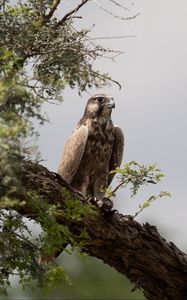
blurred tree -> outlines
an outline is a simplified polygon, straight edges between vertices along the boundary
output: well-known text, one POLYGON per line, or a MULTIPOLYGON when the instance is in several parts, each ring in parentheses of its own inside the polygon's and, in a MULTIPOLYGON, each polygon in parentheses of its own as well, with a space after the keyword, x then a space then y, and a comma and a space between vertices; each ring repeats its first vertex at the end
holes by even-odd
POLYGON ((43 300, 54 299, 66 299, 76 299, 87 300, 91 299, 116 300, 141 300, 145 299, 142 292, 138 290, 131 292, 132 288, 132 284, 120 274, 112 268, 103 263, 99 260, 87 256, 85 257, 80 256, 77 252, 72 252, 74 253, 70 255, 65 252, 58 258, 58 262, 64 265, 66 270, 70 275, 72 279, 72 286, 68 287, 69 286, 64 285, 57 289, 51 289, 46 295, 42 290, 34 289, 34 290, 30 288, 23 291, 15 285, 8 291, 8 295, 7 300, 15 299, 27 299, 27 298, 35 300, 39 299, 43 300))

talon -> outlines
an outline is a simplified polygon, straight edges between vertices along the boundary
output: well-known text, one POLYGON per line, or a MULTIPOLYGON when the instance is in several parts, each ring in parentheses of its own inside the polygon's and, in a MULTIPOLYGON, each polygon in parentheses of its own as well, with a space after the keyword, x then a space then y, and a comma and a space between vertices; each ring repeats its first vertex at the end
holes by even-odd
POLYGON ((91 195, 88 195, 86 198, 87 201, 91 204, 95 204, 97 199, 95 199, 97 198, 91 195))
POLYGON ((103 200, 101 199, 96 199, 96 202, 95 202, 98 207, 101 208, 103 207, 103 200))
POLYGON ((108 198, 103 198, 103 203, 102 208, 109 210, 111 210, 113 207, 113 202, 108 198))
POLYGON ((99 198, 99 199, 94 196, 90 195, 85 199, 91 204, 97 205, 100 209, 101 208, 108 210, 111 210, 113 207, 113 202, 108 198, 99 198))

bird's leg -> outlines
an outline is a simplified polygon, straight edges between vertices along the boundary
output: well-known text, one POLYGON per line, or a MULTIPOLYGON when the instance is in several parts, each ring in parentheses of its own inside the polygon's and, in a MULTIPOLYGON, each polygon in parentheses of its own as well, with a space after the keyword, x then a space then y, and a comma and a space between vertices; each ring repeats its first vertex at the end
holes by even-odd
POLYGON ((92 199, 92 200, 94 203, 95 204, 99 207, 107 210, 111 210, 113 206, 113 202, 108 198, 105 197, 105 191, 104 193, 105 188, 107 185, 108 177, 107 179, 106 174, 103 174, 103 176, 99 176, 99 178, 95 180, 93 187, 93 193, 94 197, 93 196, 91 197, 95 199, 92 199))

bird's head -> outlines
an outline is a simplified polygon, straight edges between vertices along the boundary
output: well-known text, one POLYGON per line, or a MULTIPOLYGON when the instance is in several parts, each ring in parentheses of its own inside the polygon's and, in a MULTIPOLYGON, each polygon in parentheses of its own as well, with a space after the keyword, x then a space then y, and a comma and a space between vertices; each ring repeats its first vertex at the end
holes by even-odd
POLYGON ((114 100, 111 96, 104 94, 97 94, 93 96, 88 100, 87 105, 85 110, 85 114, 88 116, 93 118, 98 117, 102 117, 109 118, 111 115, 112 108, 115 108, 115 104, 114 100))

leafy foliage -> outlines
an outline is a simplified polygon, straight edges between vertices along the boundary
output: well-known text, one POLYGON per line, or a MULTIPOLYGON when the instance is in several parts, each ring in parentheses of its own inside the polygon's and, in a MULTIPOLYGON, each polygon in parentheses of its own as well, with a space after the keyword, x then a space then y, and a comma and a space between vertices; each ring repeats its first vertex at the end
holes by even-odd
POLYGON ((119 187, 126 186, 130 184, 131 196, 132 197, 136 195, 139 189, 142 185, 146 185, 150 183, 155 184, 159 182, 164 175, 164 174, 161 173, 160 169, 157 168, 156 165, 152 165, 146 166, 143 163, 142 165, 134 161, 132 161, 127 164, 125 164, 123 168, 117 168, 109 173, 114 174, 116 173, 119 174, 118 178, 120 182, 118 186, 112 191, 113 195, 115 195, 115 193, 119 187))
POLYGON ((83 217, 88 217, 89 214, 95 214, 94 209, 89 205, 83 205, 79 200, 68 198, 68 191, 65 205, 62 210, 61 204, 53 205, 47 204, 43 198, 33 191, 29 191, 26 195, 25 201, 30 208, 32 209, 33 215, 27 217, 32 218, 34 214, 36 220, 42 227, 41 233, 35 237, 33 237, 33 233, 28 229, 28 226, 22 216, 10 209, 9 202, 8 205, 9 210, 2 210, 0 216, 1 221, 0 226, 1 235, 0 236, 0 258, 1 262, 0 291, 1 294, 6 294, 6 288, 10 285, 9 276, 19 274, 20 278, 20 284, 25 288, 31 285, 31 281, 34 279, 36 283, 36 287, 44 288, 46 290, 54 286, 62 285, 63 283, 70 284, 70 280, 63 267, 57 266, 53 260, 53 255, 63 248, 70 244, 73 249, 80 247, 84 247, 89 237, 86 231, 83 230, 80 236, 80 243, 75 240, 74 236, 66 225, 58 224, 57 219, 65 217, 68 220, 73 222, 81 221, 83 217), (49 258, 51 262, 46 264, 49 258))
POLYGON ((134 218, 146 208, 147 208, 155 201, 159 198, 166 197, 171 197, 171 196, 170 192, 165 191, 161 191, 158 195, 153 195, 148 198, 148 200, 147 200, 142 204, 139 205, 140 210, 137 212, 136 213, 134 216, 134 218))
MULTIPOLYGON (((1 211, 1 230, 0 241, 1 253, 0 255, 2 263, 1 265, 0 286, 0 291, 2 294, 6 294, 6 288, 10 285, 9 278, 10 275, 19 274, 22 285, 24 282, 24 275, 29 275, 33 278, 37 277, 41 267, 37 267, 38 265, 36 259, 37 245, 29 239, 30 233, 21 216, 14 212, 1 211)), ((27 280, 28 283, 28 277, 27 280)))
MULTIPOLYGON (((117 168, 109 173, 112 174, 118 174, 118 178, 119 184, 112 190, 110 186, 105 192, 106 196, 110 198, 116 195, 117 190, 121 188, 126 188, 129 184, 131 193, 131 197, 133 197, 137 194, 139 190, 143 185, 152 184, 156 184, 161 181, 161 180, 164 176, 160 169, 158 169, 156 165, 152 165, 146 166, 144 164, 140 164, 134 161, 132 161, 127 164, 125 164, 123 168, 117 168)), ((146 208, 150 206, 152 202, 153 202, 159 198, 164 197, 169 197, 171 196, 169 192, 165 191, 161 191, 157 196, 153 195, 149 197, 150 198, 143 203, 144 204, 139 205, 140 210, 136 213, 134 217, 135 217, 146 208)))
POLYGON ((1 78, 5 78, 11 81, 14 79, 17 85, 24 86, 34 94, 38 103, 43 99, 47 99, 58 100, 62 95, 62 90, 68 85, 73 88, 77 87, 80 92, 94 85, 98 86, 107 81, 109 76, 102 74, 92 68, 93 62, 98 56, 101 56, 107 51, 101 47, 89 42, 88 33, 90 31, 84 29, 79 31, 74 28, 72 18, 59 25, 59 20, 54 17, 50 19, 46 18, 48 10, 50 9, 52 1, 27 1, 13 6, 5 5, 5 9, 0 14, 0 19, 1 29, 0 33, 1 63, 1 78))

